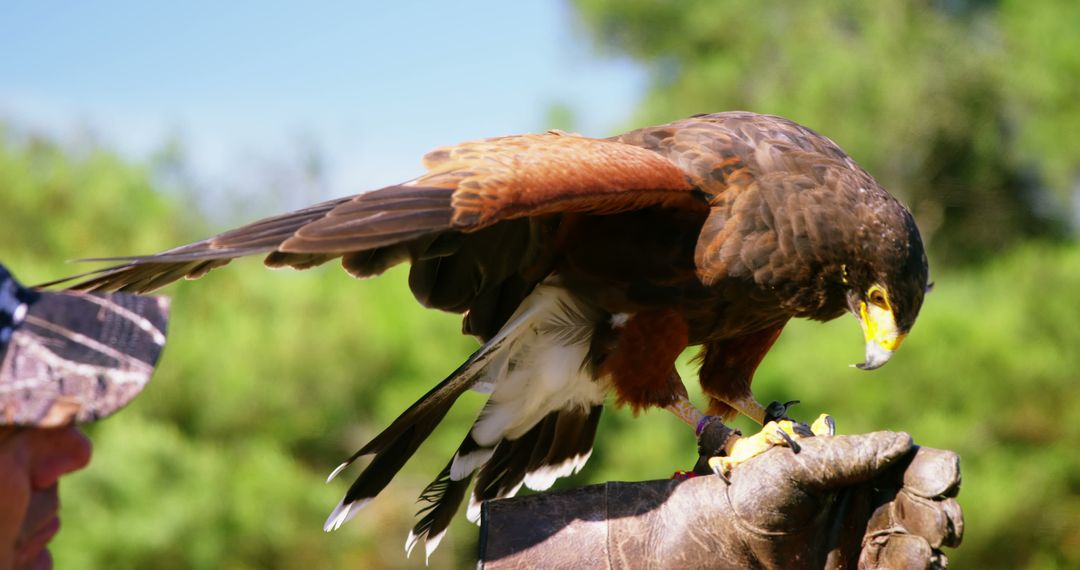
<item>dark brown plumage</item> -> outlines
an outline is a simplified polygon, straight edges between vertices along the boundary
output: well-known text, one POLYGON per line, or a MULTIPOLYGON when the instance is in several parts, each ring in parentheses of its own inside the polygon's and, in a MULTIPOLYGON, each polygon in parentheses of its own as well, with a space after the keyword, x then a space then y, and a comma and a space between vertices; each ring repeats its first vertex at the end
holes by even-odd
POLYGON ((453 460, 423 495, 429 505, 409 544, 426 535, 430 549, 437 543, 475 472, 474 500, 505 496, 525 482, 542 488, 554 478, 577 470, 589 454, 604 393, 636 408, 669 405, 683 387, 674 372, 674 358, 688 345, 704 346, 701 385, 711 399, 710 412, 728 418, 738 411, 763 419, 749 389, 753 372, 791 317, 830 320, 849 310, 862 322, 867 342, 867 369, 882 365, 913 325, 926 289, 927 269, 922 243, 910 213, 830 140, 783 118, 735 112, 698 116, 601 140, 557 132, 489 139, 436 150, 423 159, 428 172, 415 180, 274 217, 155 255, 122 259, 123 265, 90 274, 75 289, 148 291, 183 277, 196 278, 238 256, 264 254, 267 265, 306 268, 340 257, 346 270, 359 278, 375 275, 400 262, 411 262, 409 286, 424 306, 464 313, 464 329, 486 345, 357 454, 375 456, 326 526, 336 528, 387 484, 465 389, 492 390, 492 398, 453 460), (566 384, 546 392, 536 387, 569 376, 566 384), (564 358, 580 360, 560 369, 564 358))

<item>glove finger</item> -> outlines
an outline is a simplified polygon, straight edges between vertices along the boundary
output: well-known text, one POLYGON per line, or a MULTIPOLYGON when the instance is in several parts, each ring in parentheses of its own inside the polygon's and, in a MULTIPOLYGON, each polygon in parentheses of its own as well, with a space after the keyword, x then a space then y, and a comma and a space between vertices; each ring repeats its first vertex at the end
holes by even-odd
POLYGON ((894 500, 880 506, 872 514, 867 524, 867 535, 891 531, 905 531, 923 537, 934 548, 960 546, 964 531, 964 520, 960 506, 955 500, 950 498, 940 501, 931 501, 901 491, 894 500))
POLYGON ((961 479, 959 457, 955 452, 919 446, 903 476, 903 486, 907 491, 926 498, 933 498, 945 496, 955 496, 959 490, 961 479))
POLYGON ((924 538, 932 548, 939 548, 944 545, 951 546, 960 542, 963 530, 962 516, 959 516, 959 528, 954 517, 960 512, 959 506, 953 498, 942 501, 935 501, 916 496, 904 490, 899 493, 891 504, 892 520, 911 534, 924 538))
POLYGON ((920 537, 902 533, 888 533, 875 536, 864 547, 860 555, 858 567, 862 569, 907 570, 934 568, 935 554, 927 542, 920 537))
POLYGON ((904 529, 896 519, 892 507, 892 500, 879 506, 875 509, 868 520, 865 535, 868 537, 889 532, 902 532, 904 529))
POLYGON ((946 514, 950 525, 950 529, 943 541, 943 545, 949 547, 957 548, 961 544, 964 532, 964 520, 962 510, 959 504, 955 499, 950 498, 940 502, 940 505, 946 514))
POLYGON ((759 462, 750 462, 746 465, 772 473, 787 471, 791 480, 796 486, 815 491, 828 491, 861 483, 874 477, 894 463, 910 451, 913 445, 910 434, 882 431, 862 435, 824 436, 799 439, 801 451, 795 455, 790 452, 765 454, 759 462))

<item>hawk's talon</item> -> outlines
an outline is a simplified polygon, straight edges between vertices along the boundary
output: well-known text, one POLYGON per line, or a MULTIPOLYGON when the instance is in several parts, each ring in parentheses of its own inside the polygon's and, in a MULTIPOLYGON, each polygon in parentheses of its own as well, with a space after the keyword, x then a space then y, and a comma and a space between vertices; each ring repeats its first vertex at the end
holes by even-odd
POLYGON ((776 433, 786 442, 788 446, 792 449, 793 453, 798 454, 801 450, 801 446, 787 433, 781 428, 777 428, 776 433))
POLYGON ((765 425, 760 432, 748 437, 733 436, 729 438, 727 445, 707 460, 708 467, 727 482, 728 476, 736 466, 753 458, 776 446, 788 446, 796 454, 801 452, 801 444, 797 441, 804 438, 819 436, 832 436, 835 432, 835 423, 830 415, 821 414, 812 425, 790 420, 773 421, 765 425))
POLYGON ((725 471, 731 468, 724 462, 725 457, 716 456, 709 458, 708 463, 714 474, 721 478, 726 484, 730 485, 731 482, 725 471))
POLYGON ((811 424, 810 429, 813 434, 817 436, 833 436, 836 432, 836 427, 834 418, 830 415, 826 414, 822 414, 811 424))

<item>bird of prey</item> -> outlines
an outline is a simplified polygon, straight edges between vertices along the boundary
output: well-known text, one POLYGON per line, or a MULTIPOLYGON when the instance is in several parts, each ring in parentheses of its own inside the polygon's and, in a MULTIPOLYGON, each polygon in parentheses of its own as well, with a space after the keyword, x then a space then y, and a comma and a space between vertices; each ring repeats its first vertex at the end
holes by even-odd
MULTIPOLYGON (((636 411, 654 407, 669 409, 698 430, 744 414, 762 424, 785 417, 783 405, 762 406, 753 398, 750 379, 790 318, 830 320, 850 311, 865 332, 865 370, 884 365, 913 326, 927 290, 928 267, 922 242, 911 213, 829 139, 788 119, 745 112, 699 115, 601 140, 559 131, 486 139, 438 149, 423 157, 426 173, 406 182, 264 219, 198 242, 148 256, 115 258, 121 264, 81 276, 77 289, 146 292, 184 277, 197 278, 239 256, 261 254, 268 266, 304 269, 340 258, 344 269, 356 277, 372 277, 399 263, 410 262, 409 286, 421 305, 464 314, 463 332, 480 338, 481 348, 331 474, 331 479, 358 457, 374 456, 325 523, 327 531, 338 528, 385 487, 466 389, 491 396, 445 468, 421 495, 426 505, 407 541, 408 551, 423 538, 430 556, 473 484, 468 515, 475 521, 481 501, 514 495, 523 484, 539 491, 581 468, 590 455, 601 410, 607 397, 636 411), (687 346, 701 346, 699 382, 710 403, 704 414, 693 407, 673 364, 687 346)), ((714 452, 722 456, 739 436, 729 433, 714 452)))

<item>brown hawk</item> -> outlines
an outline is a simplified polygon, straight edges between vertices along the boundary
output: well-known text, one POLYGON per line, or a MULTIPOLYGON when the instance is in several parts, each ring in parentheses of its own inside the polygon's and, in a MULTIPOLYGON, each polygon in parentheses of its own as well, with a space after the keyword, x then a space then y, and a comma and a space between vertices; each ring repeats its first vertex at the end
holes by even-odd
MULTIPOLYGON (((492 138, 439 149, 424 156, 425 174, 405 183, 334 200, 246 225, 214 237, 153 255, 118 259, 123 264, 92 273, 76 289, 146 292, 183 277, 196 278, 238 256, 261 254, 270 267, 309 268, 337 258, 354 277, 374 277, 397 263, 410 262, 409 286, 422 305, 464 314, 464 330, 484 343, 470 358, 334 472, 334 476, 360 455, 374 456, 327 521, 327 531, 339 527, 385 487, 466 389, 488 392, 491 396, 451 461, 421 496, 428 503, 408 540, 408 549, 425 537, 429 554, 438 543, 474 479, 470 513, 475 518, 480 501, 512 495, 524 484, 539 490, 580 469, 590 454, 601 409, 609 393, 621 406, 668 408, 699 429, 742 413, 763 424, 784 417, 784 406, 762 407, 749 390, 753 373, 790 318, 830 320, 849 310, 864 328, 866 370, 883 365, 913 326, 927 288, 927 260, 911 213, 829 139, 791 121, 744 111, 696 116, 602 140, 559 132, 492 138), (689 345, 701 345, 700 384, 710 401, 707 417, 691 407, 673 363, 689 345)), ((731 453, 738 436, 724 437, 715 454, 731 453)))

